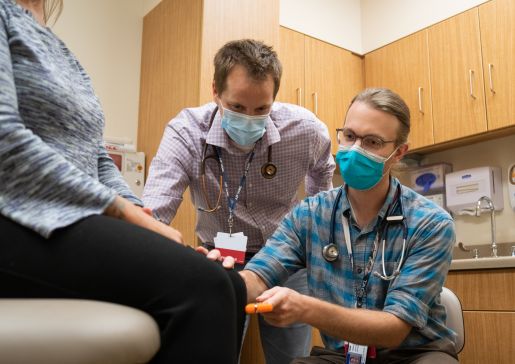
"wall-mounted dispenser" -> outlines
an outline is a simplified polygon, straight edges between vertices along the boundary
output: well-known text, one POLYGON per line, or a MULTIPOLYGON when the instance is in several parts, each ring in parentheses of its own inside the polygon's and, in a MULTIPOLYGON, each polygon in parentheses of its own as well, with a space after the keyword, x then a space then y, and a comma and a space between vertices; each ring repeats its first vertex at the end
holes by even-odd
POLYGON ((477 201, 483 196, 490 198, 494 205, 496 211, 502 210, 504 205, 501 176, 501 169, 497 167, 480 167, 453 172, 446 175, 446 198, 447 208, 453 212, 459 214, 468 211, 473 211, 477 205, 477 201))
POLYGON ((445 175, 452 171, 452 165, 445 163, 432 164, 434 165, 422 166, 412 170, 410 174, 411 180, 410 187, 417 192, 423 195, 432 195, 439 192, 443 192, 445 185, 445 175))
POLYGON ((411 168, 405 173, 409 176, 409 180, 405 184, 415 191, 423 195, 443 208, 446 208, 445 197, 444 195, 445 191, 445 175, 452 171, 452 165, 445 163, 438 163, 429 165, 421 166, 415 168, 411 168))

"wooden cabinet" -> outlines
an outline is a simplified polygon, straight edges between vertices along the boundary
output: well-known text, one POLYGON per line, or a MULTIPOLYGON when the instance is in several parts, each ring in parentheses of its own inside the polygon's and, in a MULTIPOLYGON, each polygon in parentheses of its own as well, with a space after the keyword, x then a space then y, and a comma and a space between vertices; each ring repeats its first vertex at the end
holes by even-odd
POLYGON ((365 55, 365 81, 366 87, 384 87, 389 88, 401 96, 408 106, 411 114, 411 128, 409 138, 410 150, 434 144, 433 131, 433 122, 431 96, 427 29, 416 33, 365 55))
POLYGON ((331 138, 333 155, 337 152, 336 133, 335 129, 342 127, 346 111, 351 100, 364 86, 363 63, 362 57, 356 55, 346 50, 291 30, 281 27, 280 36, 279 54, 284 70, 282 85, 276 100, 297 104, 305 107, 315 113, 320 120, 327 124, 331 138))
POLYGON ((465 364, 502 363, 513 363, 515 352, 515 312, 472 311, 468 311, 464 313, 464 318, 466 330, 466 337, 465 350, 459 355, 460 363, 465 364))
MULTIPOLYGON (((279 0, 220 0, 214 1, 192 0, 188 1, 174 0, 163 0, 148 14, 144 17, 143 24, 140 101, 138 136, 138 150, 145 152, 147 167, 156 153, 166 125, 184 107, 195 107, 211 100, 211 86, 213 74, 213 58, 217 50, 227 41, 242 38, 254 38, 276 47, 279 39, 279 0)), ((195 245, 195 230, 196 213, 187 190, 183 202, 172 224, 181 231, 187 244, 195 245)))
POLYGON ((483 132, 487 130, 480 41, 478 9, 474 8, 435 25, 429 28, 429 44, 433 113, 434 133, 435 143, 447 141, 483 132))
POLYGON ((315 113, 328 127, 332 143, 332 153, 336 155, 337 149, 336 128, 343 127, 345 115, 348 107, 354 96, 364 88, 363 64, 362 58, 346 50, 306 36, 305 41, 306 52, 305 95, 306 107, 315 113))
POLYGON ((280 90, 275 98, 279 101, 295 104, 301 106, 305 106, 304 94, 305 90, 304 82, 305 74, 305 35, 287 28, 280 27, 279 40, 278 55, 283 67, 280 90))
POLYGON ((515 2, 511 0, 496 0, 485 3, 479 7, 483 64, 488 123, 488 129, 492 130, 508 126, 515 125, 515 66, 515 2))
POLYGON ((365 83, 367 87, 388 87, 400 94, 411 108, 412 124, 410 139, 411 149, 435 150, 440 145, 452 146, 509 134, 514 130, 506 127, 515 126, 515 86, 515 67, 515 3, 511 0, 493 0, 455 16, 365 55, 365 83))
POLYGON ((469 271, 453 271, 449 272, 445 286, 455 292, 460 299, 464 313, 465 335, 465 345, 463 350, 459 355, 460 363, 467 364, 498 363, 512 363, 515 356, 515 268, 502 269, 481 270, 469 271))

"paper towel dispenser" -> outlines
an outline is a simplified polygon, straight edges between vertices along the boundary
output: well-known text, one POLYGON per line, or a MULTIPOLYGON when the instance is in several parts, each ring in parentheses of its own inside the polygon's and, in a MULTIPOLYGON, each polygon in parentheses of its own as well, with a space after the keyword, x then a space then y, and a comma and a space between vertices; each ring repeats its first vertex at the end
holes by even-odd
POLYGON ((468 209, 474 209, 479 198, 486 196, 492 200, 496 211, 502 210, 504 206, 501 175, 501 168, 485 166, 453 172, 446 175, 446 200, 447 208, 453 212, 459 214, 461 210, 468 209))

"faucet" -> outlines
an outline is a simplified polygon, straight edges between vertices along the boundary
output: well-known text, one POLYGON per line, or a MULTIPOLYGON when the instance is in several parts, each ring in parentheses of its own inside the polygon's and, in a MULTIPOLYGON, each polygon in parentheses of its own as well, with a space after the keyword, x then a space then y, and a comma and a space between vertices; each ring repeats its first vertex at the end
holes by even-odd
POLYGON ((487 196, 483 196, 478 199, 475 210, 475 215, 479 217, 483 209, 490 210, 491 232, 491 239, 492 257, 498 257, 497 252, 496 234, 495 217, 495 208, 493 203, 491 199, 487 196), (482 203, 484 200, 487 204, 487 207, 485 208, 482 207, 482 203))

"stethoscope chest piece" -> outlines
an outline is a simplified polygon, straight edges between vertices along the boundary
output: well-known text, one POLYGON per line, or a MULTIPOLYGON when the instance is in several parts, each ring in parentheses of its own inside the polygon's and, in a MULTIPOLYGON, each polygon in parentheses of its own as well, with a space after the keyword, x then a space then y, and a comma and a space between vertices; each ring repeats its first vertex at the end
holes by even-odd
POLYGON ((337 260, 339 255, 339 251, 337 245, 335 244, 329 244, 323 247, 323 249, 322 254, 325 260, 329 262, 333 262, 337 260))
POLYGON ((268 163, 263 164, 261 168, 261 173, 263 177, 267 179, 271 179, 274 178, 277 172, 277 166, 274 164, 270 162, 266 162, 268 163))

